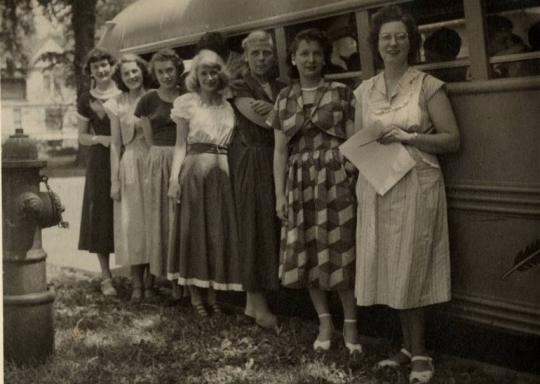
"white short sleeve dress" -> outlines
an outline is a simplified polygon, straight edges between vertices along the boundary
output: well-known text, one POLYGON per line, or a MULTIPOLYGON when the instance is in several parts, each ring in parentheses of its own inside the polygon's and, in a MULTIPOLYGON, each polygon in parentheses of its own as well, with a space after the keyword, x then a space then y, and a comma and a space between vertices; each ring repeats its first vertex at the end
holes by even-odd
MULTIPOLYGON (((383 196, 379 195, 360 173, 357 185, 358 206, 357 227, 357 254, 355 292, 358 305, 363 306, 382 304, 397 309, 410 309, 448 301, 451 295, 449 247, 446 200, 443 178, 437 158, 412 146, 405 146, 417 165, 383 196)), ((383 72, 363 83, 354 92, 362 109, 363 128, 378 121, 384 125, 398 125, 406 131, 427 134, 435 132, 427 108, 428 100, 445 84, 433 77, 409 67, 391 96, 387 96, 383 72)))

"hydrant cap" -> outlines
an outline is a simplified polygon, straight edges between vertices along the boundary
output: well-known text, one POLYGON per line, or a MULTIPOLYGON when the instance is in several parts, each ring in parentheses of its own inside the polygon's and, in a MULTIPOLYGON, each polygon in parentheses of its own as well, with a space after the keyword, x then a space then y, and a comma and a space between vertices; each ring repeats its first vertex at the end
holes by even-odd
POLYGON ((26 135, 24 133, 22 128, 17 128, 14 135, 9 136, 9 137, 2 146, 2 160, 14 161, 21 160, 38 160, 38 153, 37 146, 35 140, 31 139, 26 135))

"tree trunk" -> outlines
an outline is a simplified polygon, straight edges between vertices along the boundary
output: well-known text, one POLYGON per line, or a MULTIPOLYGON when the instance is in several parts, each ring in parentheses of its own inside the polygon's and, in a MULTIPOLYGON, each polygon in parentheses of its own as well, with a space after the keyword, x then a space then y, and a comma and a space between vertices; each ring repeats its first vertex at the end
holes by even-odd
MULTIPOLYGON (((73 0, 72 7, 72 26, 74 33, 74 39, 75 43, 74 50, 74 69, 77 92, 78 97, 83 91, 90 89, 90 80, 88 76, 84 74, 83 69, 84 61, 88 53, 94 48, 95 42, 96 8, 97 0, 73 0)), ((88 147, 79 144, 79 148, 75 162, 77 166, 84 166, 86 163, 86 159, 88 151, 88 147)))

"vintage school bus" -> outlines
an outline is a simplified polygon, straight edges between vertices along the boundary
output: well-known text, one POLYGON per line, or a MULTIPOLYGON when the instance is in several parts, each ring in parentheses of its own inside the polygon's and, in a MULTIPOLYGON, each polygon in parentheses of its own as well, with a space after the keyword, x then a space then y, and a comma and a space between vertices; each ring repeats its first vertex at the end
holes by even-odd
POLYGON ((287 79, 287 47, 295 33, 304 28, 314 26, 326 30, 334 43, 333 67, 327 77, 355 86, 376 74, 379 69, 366 40, 372 14, 383 5, 399 4, 415 16, 424 39, 443 27, 458 33, 461 41, 457 57, 426 62, 427 52, 422 51, 418 68, 438 76, 447 75, 448 91, 461 131, 462 145, 460 153, 441 157, 447 189, 452 255, 453 300, 449 303, 437 307, 436 312, 444 317, 528 336, 540 336, 540 267, 515 272, 503 279, 503 275, 514 266, 516 256, 521 252, 530 254, 540 238, 540 78, 538 70, 540 56, 538 36, 533 33, 540 20, 540 2, 536 0, 449 0, 443 1, 327 0, 142 0, 128 7, 109 23, 99 45, 118 53, 137 53, 146 58, 159 49, 167 47, 175 49, 184 60, 192 58, 197 40, 207 31, 219 31, 229 38, 233 49, 239 50, 241 41, 251 30, 262 29, 271 32, 276 41, 280 78, 287 79), (490 24, 498 15, 507 21, 490 24), (514 49, 494 49, 497 43, 514 49))

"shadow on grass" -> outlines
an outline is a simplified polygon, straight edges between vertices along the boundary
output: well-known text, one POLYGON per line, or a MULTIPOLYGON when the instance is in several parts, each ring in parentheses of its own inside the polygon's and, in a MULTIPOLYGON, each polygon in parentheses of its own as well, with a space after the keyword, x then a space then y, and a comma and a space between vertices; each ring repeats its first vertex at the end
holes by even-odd
MULTIPOLYGON (((48 272, 57 293, 55 304, 56 354, 44 363, 20 367, 5 363, 5 382, 13 384, 42 383, 75 383, 79 384, 114 383, 311 383, 407 383, 407 367, 397 371, 375 372, 370 369, 376 361, 394 352, 396 347, 383 341, 367 338, 361 339, 367 352, 363 358, 349 358, 343 345, 340 332, 335 333, 331 350, 327 353, 315 353, 311 346, 318 332, 317 324, 313 321, 294 317, 281 317, 281 328, 277 331, 263 330, 253 325, 242 325, 239 307, 225 306, 226 314, 207 318, 200 318, 187 303, 173 307, 165 307, 165 295, 139 305, 129 304, 130 288, 127 278, 114 279, 120 295, 112 299, 100 295, 98 277, 70 269, 48 266, 48 272)), ((474 364, 434 355, 437 372, 432 383, 452 383, 499 384, 516 382, 516 373, 490 375, 474 364)), ((520 381, 527 384, 534 381, 520 381)))

